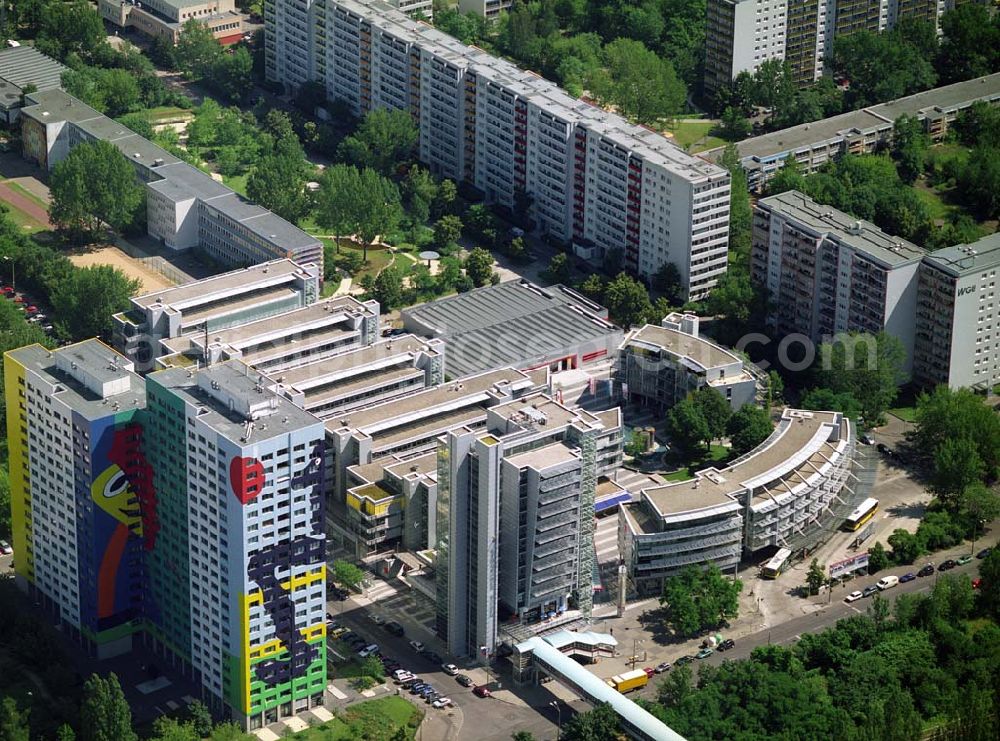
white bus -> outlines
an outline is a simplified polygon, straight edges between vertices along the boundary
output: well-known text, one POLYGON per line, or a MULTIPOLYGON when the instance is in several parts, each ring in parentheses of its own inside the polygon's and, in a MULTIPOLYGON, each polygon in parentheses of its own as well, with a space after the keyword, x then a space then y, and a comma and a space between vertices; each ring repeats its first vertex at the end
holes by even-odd
POLYGON ((762 577, 770 579, 774 579, 778 577, 789 560, 792 554, 791 550, 786 548, 780 548, 777 552, 762 568, 762 577))

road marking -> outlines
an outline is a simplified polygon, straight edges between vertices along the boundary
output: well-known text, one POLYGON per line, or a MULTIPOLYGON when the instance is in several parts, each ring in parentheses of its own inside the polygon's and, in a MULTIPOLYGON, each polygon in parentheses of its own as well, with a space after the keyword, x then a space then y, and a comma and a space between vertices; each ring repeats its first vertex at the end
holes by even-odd
POLYGON ((863 614, 862 611, 853 605, 848 605, 850 608, 859 614, 863 614))

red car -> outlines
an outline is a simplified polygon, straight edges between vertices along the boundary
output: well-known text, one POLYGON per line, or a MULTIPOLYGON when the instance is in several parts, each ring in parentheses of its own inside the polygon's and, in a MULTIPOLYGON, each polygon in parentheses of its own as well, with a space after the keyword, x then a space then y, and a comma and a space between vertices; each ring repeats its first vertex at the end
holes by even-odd
POLYGON ((37 306, 31 305, 29 305, 26 310, 28 314, 33 314, 38 313, 39 310, 37 306))
POLYGON ((982 579, 981 578, 977 578, 972 581, 972 585, 973 589, 979 589, 981 586, 982 579))
POLYGON ((26 303, 26 299, 22 296, 15 296, 14 298, 14 302, 20 304, 24 304, 26 303))
POLYGON ((647 677, 653 677, 655 673, 655 669, 651 667, 646 667, 642 670, 646 673, 647 677))
POLYGON ((2 291, 4 294, 9 295, 13 294, 15 292, 13 287, 9 286, 3 286, 2 291))
POLYGON ((488 688, 484 685, 480 685, 473 688, 473 693, 477 696, 483 698, 487 698, 492 696, 488 688))

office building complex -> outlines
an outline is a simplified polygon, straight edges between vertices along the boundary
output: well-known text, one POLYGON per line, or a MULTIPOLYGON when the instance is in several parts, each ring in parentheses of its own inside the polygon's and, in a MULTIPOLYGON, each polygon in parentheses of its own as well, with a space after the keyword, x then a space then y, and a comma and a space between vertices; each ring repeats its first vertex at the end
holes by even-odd
POLYGON ((800 84, 811 84, 822 75, 824 62, 832 53, 834 39, 860 31, 878 32, 893 28, 905 17, 927 21, 937 27, 940 15, 955 4, 942 0, 708 0, 706 11, 706 32, 705 89, 710 95, 728 84, 741 72, 754 72, 767 59, 783 60, 789 64, 794 80, 800 84))
POLYGON ((618 350, 615 375, 621 387, 622 396, 627 402, 654 406, 664 411, 703 386, 714 388, 727 399, 734 410, 754 401, 759 390, 759 381, 745 367, 742 358, 711 341, 699 337, 699 318, 694 315, 673 313, 664 318, 662 326, 646 325, 630 332, 618 350))
POLYGON ((164 38, 174 45, 179 41, 185 23, 192 19, 206 27, 221 44, 227 45, 239 42, 242 38, 242 20, 240 14, 236 12, 234 0, 143 0, 139 3, 128 0, 97 0, 98 11, 104 20, 121 29, 135 28, 150 38, 164 38))
POLYGON ((572 411, 543 395, 536 395, 489 408, 485 429, 454 428, 443 437, 438 454, 438 631, 454 655, 469 656, 494 652, 499 624, 513 618, 523 623, 536 623, 552 614, 575 608, 589 616, 592 601, 593 549, 593 500, 601 460, 620 460, 622 440, 620 416, 601 418, 580 410, 572 411))
POLYGON ((268 78, 296 88, 310 79, 322 83, 328 99, 343 101, 356 116, 381 107, 408 110, 419 126, 419 158, 436 174, 474 185, 490 201, 513 207, 521 192, 530 197, 530 212, 540 232, 574 245, 578 255, 598 262, 608 250, 623 250, 625 268, 648 279, 667 261, 677 265, 687 297, 704 298, 726 268, 730 176, 725 170, 684 152, 662 136, 569 96, 554 84, 414 20, 380 2, 329 0, 308 6, 288 0, 274 0, 274 19, 267 22, 266 71, 268 78))
POLYGON ((1000 382, 1000 304, 997 300, 997 273, 1000 268, 1000 234, 993 234, 969 245, 957 245, 930 253, 924 259, 919 272, 916 313, 914 380, 924 386, 947 385, 953 388, 966 387, 989 392, 1000 382))
POLYGON ((815 412, 786 409, 776 430, 760 446, 721 469, 709 468, 698 472, 692 480, 642 490, 639 501, 619 506, 619 549, 636 592, 642 595, 660 594, 665 579, 692 565, 716 564, 721 570, 736 568, 741 558, 767 547, 800 547, 812 542, 850 512, 863 490, 853 491, 855 433, 849 420, 837 412, 815 412))
POLYGON ((322 703, 326 682, 325 631, 325 537, 323 531, 323 422, 266 389, 266 379, 237 361, 198 370, 173 368, 140 379, 127 359, 94 339, 51 352, 37 345, 8 352, 5 365, 17 577, 95 657, 105 658, 129 652, 137 641, 195 682, 209 707, 251 729, 322 703))
POLYGON ((112 316, 114 349, 146 369, 164 352, 160 341, 219 331, 313 304, 319 296, 319 274, 316 265, 299 265, 290 260, 282 259, 222 274, 132 298, 130 309, 112 316))
POLYGON ((770 59, 783 59, 785 50, 787 0, 708 0, 706 7, 706 41, 704 82, 706 91, 713 92, 723 88, 741 72, 754 73, 761 63, 770 59))
MULTIPOLYGON (((987 76, 943 86, 892 101, 744 140, 736 145, 751 191, 762 193, 767 183, 789 157, 793 157, 804 174, 813 173, 829 161, 844 154, 870 154, 890 142, 895 120, 904 114, 915 117, 921 121, 928 136, 935 142, 943 139, 959 113, 979 101, 996 105, 1000 100, 1000 72, 987 76)), ((705 152, 706 157, 717 161, 723 155, 724 147, 705 152)))
POLYGON ((795 190, 759 200, 754 209, 751 272, 753 282, 766 288, 773 308, 767 322, 782 335, 799 333, 818 343, 850 331, 874 334, 884 330, 900 340, 907 354, 905 371, 912 371, 914 354, 914 318, 917 296, 917 272, 926 250, 898 237, 888 235, 869 222, 858 220, 829 206, 820 205, 795 190))
POLYGON ((148 232, 171 249, 199 248, 222 265, 242 267, 282 258, 319 265, 320 276, 323 257, 322 243, 268 210, 244 200, 228 188, 149 141, 62 91, 55 89, 24 96, 30 104, 21 110, 23 156, 50 171, 78 143, 100 140, 109 142, 121 151, 135 169, 137 179, 146 186, 148 232))
POLYGON ((504 282, 405 309, 401 312, 404 328, 415 334, 443 339, 448 349, 446 372, 454 377, 510 366, 525 368, 549 367, 556 371, 579 367, 611 357, 622 338, 622 331, 607 319, 607 310, 562 284, 544 288, 523 280, 504 282))

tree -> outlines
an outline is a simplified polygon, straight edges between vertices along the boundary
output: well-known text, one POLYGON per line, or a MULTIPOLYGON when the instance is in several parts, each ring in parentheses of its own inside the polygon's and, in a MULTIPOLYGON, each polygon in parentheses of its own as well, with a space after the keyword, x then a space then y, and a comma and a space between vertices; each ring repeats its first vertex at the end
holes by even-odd
MULTIPOLYGON (((83 0, 74 0, 68 3, 47 3, 40 13, 36 47, 41 51, 60 60, 66 60, 72 53, 83 59, 90 60, 103 49, 107 49, 106 38, 102 20, 96 9, 83 0)), ((18 0, 15 7, 24 0, 18 0)))
POLYGON ((531 732, 522 730, 514 732, 511 736, 512 741, 535 741, 535 738, 531 732))
POLYGON ((959 510, 966 521, 967 531, 975 538, 977 534, 981 532, 984 525, 1000 516, 1000 497, 995 490, 988 488, 980 482, 975 482, 964 489, 959 498, 958 504, 959 510))
POLYGON ((724 139, 730 142, 738 142, 748 137, 751 131, 751 124, 743 115, 741 111, 731 106, 727 106, 721 115, 720 136, 724 139))
POLYGON ((415 224, 424 224, 430 216, 432 204, 435 200, 439 191, 439 187, 435 182, 433 177, 427 169, 414 165, 408 172, 403 189, 410 217, 415 224))
POLYGON ((775 402, 781 402, 783 397, 784 389, 784 381, 781 375, 775 369, 768 372, 768 405, 775 402))
POLYGON ((985 473, 985 466, 979 455, 978 446, 975 441, 967 437, 956 437, 943 440, 933 454, 933 464, 930 489, 946 502, 951 502, 974 483, 981 481, 985 473))
POLYGON ((1000 217, 1000 147, 979 146, 973 150, 957 179, 958 192, 963 201, 982 218, 990 219, 1000 217))
POLYGON ((154 741, 200 741, 201 735, 195 732, 193 725, 189 722, 182 722, 174 718, 167 716, 162 716, 155 719, 153 723, 153 737, 154 741))
POLYGON ((995 478, 1000 456, 1000 417, 985 403, 983 398, 968 389, 953 390, 943 385, 918 397, 916 408, 916 427, 913 434, 914 448, 932 459, 948 440, 966 439, 976 442, 978 455, 984 467, 983 476, 995 478))
POLYGON ((789 155, 775 174, 770 179, 767 184, 767 195, 774 195, 794 190, 802 192, 806 192, 806 177, 802 174, 800 165, 793 155, 789 155))
POLYGON ((402 303, 403 293, 403 277, 398 269, 391 265, 380 271, 374 282, 373 295, 384 311, 389 311, 402 303))
POLYGON ((703 452, 702 444, 711 436, 709 426, 698 406, 688 397, 675 404, 668 414, 666 422, 666 431, 671 440, 680 450, 688 459, 703 452))
POLYGON ((316 199, 316 221, 322 227, 331 230, 336 237, 349 234, 356 234, 363 240, 363 256, 367 263, 367 246, 380 234, 385 234, 394 229, 402 217, 402 209, 398 190, 394 183, 371 169, 359 170, 355 167, 344 165, 335 165, 326 169, 320 180, 320 187, 316 199))
POLYGON ((191 78, 200 79, 211 75, 217 59, 223 52, 221 45, 213 36, 207 25, 193 18, 184 23, 180 37, 175 49, 174 56, 179 69, 191 78))
POLYGON ((141 97, 138 79, 125 69, 106 69, 84 66, 79 69, 65 71, 62 76, 63 88, 70 94, 111 117, 116 117, 136 110, 141 107, 141 97))
POLYGON ((642 42, 626 38, 619 38, 604 47, 603 54, 607 71, 597 76, 593 84, 595 94, 605 102, 616 105, 623 115, 643 123, 652 123, 658 120, 671 118, 681 111, 686 101, 687 91, 683 82, 678 79, 672 65, 648 49, 642 42))
POLYGON ((381 660, 376 655, 370 655, 363 660, 361 664, 361 675, 369 677, 381 682, 385 677, 385 669, 381 660))
POLYGON ((730 203, 729 245, 738 262, 748 265, 751 248, 752 214, 746 175, 737 148, 733 143, 725 148, 719 164, 729 171, 731 180, 730 203))
POLYGON ((693 671, 689 665, 675 666, 673 670, 657 687, 657 698, 658 702, 668 708, 681 706, 688 697, 692 695, 695 690, 693 671))
POLYGON ((75 741, 76 737, 75 732, 71 726, 65 723, 64 723, 58 727, 56 731, 56 741, 75 741))
POLYGON ((977 601, 980 611, 987 615, 991 615, 995 619, 1000 619, 1000 548, 994 547, 980 565, 979 572, 982 581, 980 585, 977 601))
POLYGON ((600 702, 593 710, 576 714, 562 726, 562 738, 566 741, 603 741, 618 738, 621 732, 619 717, 609 704, 600 702))
POLYGON ((132 728, 132 718, 130 709, 125 699, 116 675, 112 673, 105 678, 93 673, 84 684, 80 713, 80 723, 81 741, 137 741, 137 737, 132 728))
POLYGON ((232 722, 219 723, 214 727, 208 741, 252 741, 256 737, 245 733, 239 726, 232 722))
POLYGON ((690 397, 706 422, 710 437, 705 441, 708 446, 712 440, 722 437, 726 431, 728 422, 732 416, 732 410, 728 401, 717 389, 706 385, 691 393, 690 397))
POLYGON ((111 318, 113 314, 128 310, 130 298, 137 293, 141 285, 140 280, 127 278, 121 271, 108 265, 94 265, 76 269, 54 287, 50 297, 57 321, 75 341, 97 336, 110 341, 112 330, 111 318))
POLYGON ((832 66, 835 71, 850 80, 850 87, 846 94, 847 102, 853 109, 895 99, 933 87, 938 79, 930 60, 922 55, 918 49, 908 44, 892 33, 875 33, 868 31, 859 31, 855 33, 836 36, 833 46, 832 66))
POLYGON ((339 150, 340 157, 346 162, 361 168, 371 167, 386 177, 392 175, 398 166, 408 163, 412 158, 419 139, 419 135, 416 125, 408 112, 400 109, 378 108, 365 115, 355 133, 344 139, 339 150))
POLYGON ((923 124, 916 117, 904 114, 894 121, 891 154, 897 165, 897 169, 902 180, 907 183, 911 183, 922 174, 926 164, 930 141, 924 130, 923 124))
POLYGON ((817 559, 813 558, 808 569, 806 577, 806 584, 810 595, 816 595, 826 580, 826 574, 823 567, 820 566, 817 559))
POLYGON ((340 560, 335 560, 332 565, 332 578, 334 582, 348 589, 357 589, 362 583, 364 576, 364 572, 357 566, 346 561, 340 560))
POLYGON ((259 161, 247 181, 247 194, 249 198, 272 211, 291 223, 297 223, 309 210, 309 199, 305 191, 305 180, 301 161, 275 155, 267 155, 259 161))
POLYGON ((627 329, 635 325, 644 323, 652 309, 648 293, 642 284, 624 272, 620 272, 617 276, 608 283, 604 291, 604 304, 608 309, 610 317, 613 322, 627 329))
POLYGON ((772 58, 762 62, 754 73, 752 91, 755 104, 772 110, 780 117, 790 106, 796 91, 790 68, 786 63, 781 60, 772 58))
POLYGON ((768 411, 749 403, 744 405, 727 421, 726 432, 730 440, 731 452, 733 456, 740 456, 752 450, 762 443, 769 437, 773 429, 773 425, 768 411))
POLYGON ((143 189, 136 181, 135 172, 131 165, 112 143, 98 140, 79 144, 53 168, 51 183, 52 204, 50 208, 50 218, 61 228, 66 229, 79 236, 86 231, 97 232, 104 223, 119 231, 134 222, 145 197, 143 189))
POLYGON ((27 710, 21 711, 18 707, 16 700, 9 696, 3 698, 0 702, 0 741, 29 741, 30 731, 29 716, 30 712, 27 710))
POLYGON ((463 225, 461 219, 457 216, 448 214, 441 217, 434 225, 434 244, 440 249, 448 249, 452 247, 461 235, 463 225))
POLYGON ((868 570, 869 574, 874 574, 886 568, 890 565, 889 559, 883 546, 879 540, 872 547, 868 549, 869 558, 868 565, 868 570))
POLYGON ((836 336, 831 343, 824 343, 820 349, 817 376, 820 386, 830 389, 837 393, 849 393, 859 403, 862 416, 867 424, 877 424, 898 394, 898 388, 904 377, 902 369, 905 358, 905 351, 899 339, 883 331, 874 336, 861 333, 852 333, 836 336))
POLYGON ((679 636, 690 637, 705 629, 713 628, 738 615, 738 597, 743 585, 741 581, 728 579, 722 575, 717 566, 711 564, 705 570, 689 565, 681 573, 666 579, 660 602, 664 607, 666 624, 679 636))
POLYGON ((1000 24, 994 15, 991 19, 989 10, 986 6, 973 3, 964 3, 943 14, 941 21, 942 40, 937 66, 944 82, 960 81, 989 74, 1000 68, 1000 24))
POLYGON ((673 306, 682 304, 684 300, 684 290, 680 272, 675 263, 669 262, 664 262, 653 276, 653 285, 656 290, 663 294, 664 298, 673 306))
POLYGON ((482 248, 477 247, 470 251, 465 261, 465 269, 466 273, 476 287, 484 286, 490 279, 493 273, 493 267, 494 261, 490 252, 482 248))
POLYGON ((438 218, 453 209, 457 196, 457 187, 454 181, 447 179, 443 179, 438 183, 437 192, 431 204, 431 215, 438 218))
POLYGON ((569 282, 572 272, 572 267, 566 254, 561 252, 554 255, 551 259, 548 266, 544 272, 544 278, 551 284, 564 284, 569 282))
POLYGON ((887 538, 887 542, 892 549, 892 561, 898 564, 911 564, 918 558, 921 553, 921 549, 920 542, 914 534, 904 529, 895 529, 891 535, 887 538))
POLYGON ((212 733, 213 721, 210 711, 201 701, 196 700, 189 705, 187 710, 188 718, 191 724, 199 739, 207 737, 212 733))
POLYGON ((598 273, 591 273, 578 287, 581 293, 591 299, 598 303, 603 303, 603 298, 605 286, 603 278, 598 273))

